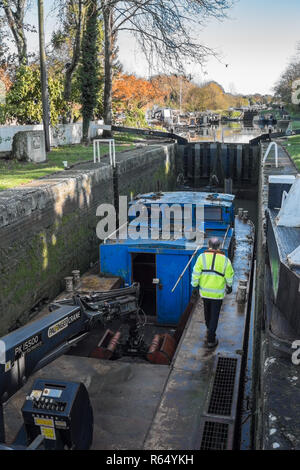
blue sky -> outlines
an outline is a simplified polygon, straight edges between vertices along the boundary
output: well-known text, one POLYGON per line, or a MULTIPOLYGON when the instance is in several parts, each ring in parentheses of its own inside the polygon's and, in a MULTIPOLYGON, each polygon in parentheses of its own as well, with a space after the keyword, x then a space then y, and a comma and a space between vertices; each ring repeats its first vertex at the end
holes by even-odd
MULTIPOLYGON (((222 56, 222 64, 215 59, 209 59, 206 65, 206 75, 197 64, 187 65, 187 70, 196 82, 212 79, 220 83, 228 91, 234 90, 240 93, 269 93, 295 51, 296 44, 300 39, 300 0, 239 0, 228 13, 229 18, 221 22, 211 19, 207 25, 200 31, 195 29, 192 33, 199 38, 199 42, 217 50, 222 56), (229 64, 227 68, 223 64, 229 64)), ((126 72, 133 72, 140 76, 148 76, 149 68, 132 37, 124 33, 119 38, 119 58, 126 72)), ((52 31, 56 24, 56 20, 54 16, 48 13, 54 1, 45 0, 46 20, 46 40, 50 39, 52 31)), ((30 35, 28 47, 32 50, 38 49, 37 35, 30 35)), ((37 24, 37 12, 34 6, 27 16, 29 20, 37 24)))

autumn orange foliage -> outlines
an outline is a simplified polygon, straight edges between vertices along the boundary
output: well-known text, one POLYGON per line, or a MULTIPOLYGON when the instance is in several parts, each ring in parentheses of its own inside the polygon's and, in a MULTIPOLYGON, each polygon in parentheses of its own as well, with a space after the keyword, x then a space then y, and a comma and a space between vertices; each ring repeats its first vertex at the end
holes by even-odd
POLYGON ((135 75, 119 74, 114 81, 113 86, 114 109, 121 112, 126 110, 151 108, 154 104, 178 109, 181 101, 181 106, 184 111, 226 110, 230 107, 240 107, 248 104, 248 99, 240 95, 235 95, 225 92, 222 86, 217 83, 212 81, 198 85, 194 83, 187 77, 183 75, 167 75, 163 74, 154 76, 149 80, 138 78, 135 75))
POLYGON ((12 83, 7 72, 6 72, 5 68, 0 67, 0 81, 2 81, 2 84, 3 82, 6 88, 6 90, 7 92, 10 88, 12 84, 12 83))
POLYGON ((138 78, 133 75, 119 74, 115 79, 113 83, 113 100, 118 111, 122 111, 133 108, 144 109, 145 107, 158 102, 162 99, 162 94, 150 81, 140 78, 138 78))
POLYGON ((160 90, 162 96, 165 104, 174 107, 178 107, 179 103, 180 90, 181 89, 183 101, 185 96, 193 85, 185 76, 171 75, 162 75, 164 74, 152 77, 151 82, 155 88, 160 90))

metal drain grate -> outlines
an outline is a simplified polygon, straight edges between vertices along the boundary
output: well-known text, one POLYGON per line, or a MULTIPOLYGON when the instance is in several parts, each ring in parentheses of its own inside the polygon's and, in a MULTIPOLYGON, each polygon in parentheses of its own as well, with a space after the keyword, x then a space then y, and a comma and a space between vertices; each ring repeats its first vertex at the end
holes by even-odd
POLYGON ((227 448, 228 436, 228 432, 229 424, 217 422, 209 421, 205 421, 202 437, 200 450, 226 450, 227 448))
POLYGON ((208 414, 211 414, 225 416, 230 416, 231 414, 235 385, 237 366, 237 359, 228 357, 218 357, 218 359, 215 376, 208 408, 208 414))

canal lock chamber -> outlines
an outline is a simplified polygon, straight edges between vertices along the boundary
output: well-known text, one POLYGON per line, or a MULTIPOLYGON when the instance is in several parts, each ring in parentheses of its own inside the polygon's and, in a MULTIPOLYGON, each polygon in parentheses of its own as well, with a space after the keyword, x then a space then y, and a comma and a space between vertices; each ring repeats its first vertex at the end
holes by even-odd
MULTIPOLYGON (((242 207, 244 217, 249 218, 257 227, 258 180, 260 161, 260 149, 258 143, 236 144, 202 142, 200 143, 189 143, 182 145, 177 145, 174 168, 176 184, 167 190, 180 191, 197 191, 201 192, 230 193, 235 195, 234 207, 236 215, 242 207)), ((234 419, 234 433, 232 429, 232 423, 228 425, 230 430, 230 447, 225 448, 235 448, 248 449, 252 447, 252 429, 251 425, 252 417, 251 403, 252 333, 253 306, 251 300, 254 289, 252 275, 249 281, 249 300, 247 310, 247 317, 242 348, 237 351, 240 376, 238 373, 238 393, 235 383, 231 384, 231 391, 225 390, 225 393, 236 393, 237 413, 234 419)), ((149 317, 153 328, 150 333, 162 332, 161 326, 157 325, 156 310, 156 299, 157 291, 153 281, 157 276, 156 259, 154 253, 133 253, 131 257, 131 267, 133 275, 133 280, 141 284, 141 294, 142 308, 149 317)), ((221 402, 224 398, 224 387, 220 387, 219 396, 221 402)), ((153 188, 154 192, 159 193, 162 189, 157 181, 157 187, 153 188)), ((170 334, 174 334, 175 328, 171 326, 170 334)), ((222 380, 227 381, 226 370, 222 380)), ((216 442, 216 445, 225 445, 225 442, 216 442)), ((205 425, 202 431, 206 434, 205 425)), ((229 368, 227 373, 232 375, 229 368)), ((229 423, 223 422, 225 427, 229 423)))
MULTIPOLYGON (((117 361, 111 361, 111 366, 112 371, 109 375, 105 391, 101 384, 101 400, 104 400, 103 392, 106 392, 107 404, 111 405, 111 397, 117 397, 116 387, 120 381, 119 391, 121 395, 121 387, 126 386, 130 381, 132 377, 136 377, 135 387, 136 393, 136 403, 138 403, 139 395, 139 384, 143 384, 141 378, 145 372, 149 380, 145 384, 154 382, 154 378, 160 378, 160 383, 155 392, 158 396, 164 386, 165 399, 159 403, 158 398, 153 407, 156 413, 146 440, 147 445, 154 449, 159 448, 155 444, 156 440, 161 441, 170 436, 182 425, 181 434, 183 446, 187 438, 191 436, 190 427, 185 428, 183 423, 178 423, 174 422, 170 423, 169 434, 165 433, 161 434, 162 430, 159 425, 160 414, 166 415, 164 407, 168 406, 170 410, 171 404, 167 401, 174 396, 177 400, 178 409, 182 411, 181 395, 180 385, 187 383, 190 388, 185 397, 186 412, 193 423, 195 411, 191 398, 198 399, 199 390, 206 390, 209 383, 212 377, 205 377, 201 384, 196 381, 197 375, 192 372, 192 368, 196 366, 199 361, 198 351, 194 354, 192 343, 188 344, 188 335, 182 335, 180 338, 178 333, 179 347, 175 352, 173 363, 167 365, 161 364, 144 366, 145 361, 141 364, 138 359, 134 357, 130 358, 126 357, 121 358, 117 361), (188 351, 187 359, 190 363, 185 363, 184 351, 188 351), (173 386, 179 387, 175 394, 173 394, 173 386), (132 360, 133 369, 126 364, 132 360), (120 370, 124 372, 124 376, 119 374, 120 370), (174 361, 178 363, 174 368, 174 361), (136 372, 131 373, 132 369, 136 372)), ((226 171, 226 167, 222 168, 221 161, 222 152, 218 152, 211 157, 209 153, 206 154, 206 162, 210 163, 206 170, 206 175, 200 175, 202 178, 194 178, 190 181, 185 180, 184 172, 182 181, 182 169, 186 163, 183 157, 179 157, 180 150, 178 145, 178 151, 175 164, 172 170, 173 176, 173 180, 177 179, 177 188, 175 185, 166 187, 164 185, 154 184, 152 190, 157 191, 168 189, 168 191, 183 189, 185 191, 191 190, 215 192, 224 192, 225 184, 225 180, 223 172, 225 168, 226 180, 230 179, 230 172, 226 171)), ((156 334, 168 332, 171 335, 176 335, 176 324, 170 327, 157 325, 154 317, 153 298, 149 281, 154 273, 154 266, 155 262, 152 256, 148 257, 142 256, 132 256, 134 276, 144 285, 144 293, 143 306, 149 315, 150 321, 149 338, 146 342, 150 345, 156 334), (144 269, 148 270, 145 276, 144 269), (144 294, 149 290, 148 296, 144 294)), ((239 162, 235 164, 236 172, 233 176, 232 187, 232 192, 236 195, 235 210, 237 213, 239 207, 243 207, 244 210, 248 210, 248 215, 251 219, 255 217, 255 203, 256 191, 249 180, 249 166, 251 163, 248 156, 248 162, 245 168, 248 164, 248 171, 243 170, 244 155, 247 155, 247 151, 244 153, 235 149, 234 152, 227 150, 226 162, 230 160, 230 154, 234 158, 238 158, 239 162)), ((103 335, 103 331, 96 330, 91 333, 88 341, 84 341, 71 349, 69 354, 61 358, 61 363, 65 362, 75 367, 68 367, 64 369, 71 372, 77 370, 77 364, 82 363, 85 371, 87 365, 92 363, 88 361, 91 348, 97 345, 99 341, 99 336, 103 335)), ((239 399, 239 413, 236 425, 235 424, 236 433, 233 441, 231 433, 225 439, 230 439, 230 443, 224 439, 224 435, 219 437, 223 439, 214 443, 218 446, 234 446, 234 448, 239 448, 241 439, 240 422, 245 420, 241 418, 243 409, 243 384, 236 395, 236 390, 235 382, 231 380, 229 388, 234 395, 231 399, 234 406, 239 399)), ((195 449, 212 444, 207 438, 209 437, 209 429, 204 426, 202 440, 197 447, 191 447, 195 449)), ((209 398, 220 400, 224 400, 224 389, 223 385, 219 388, 211 390, 213 391, 209 398)), ((208 405, 208 413, 229 413, 229 407, 215 407, 208 405)), ((238 368, 245 356, 241 349, 236 351, 237 361, 233 361, 238 368)), ((194 327, 194 324, 189 324, 189 332, 192 336, 195 332, 195 337, 199 343, 199 334, 194 327)), ((224 418, 222 424, 222 429, 232 429, 232 418, 230 415, 230 424, 224 418)), ((221 382, 227 381, 227 366, 224 374, 221 374, 221 382)), ((240 377, 245 378, 246 365, 242 363, 242 369, 243 373, 240 377)), ((120 189, 120 185, 115 184, 114 189, 115 195, 120 189)), ((110 328, 114 331, 118 329, 118 325, 111 325, 110 328)), ((217 372, 217 365, 220 361, 216 361, 216 369, 212 363, 212 370, 217 372)), ((228 366, 228 374, 232 377, 232 368, 228 366)), ((206 358, 201 358, 202 364, 207 364, 206 358)), ((204 337, 204 332, 201 331, 201 342, 204 337)), ((207 418, 204 422, 212 422, 211 418, 207 418)), ((202 426, 196 426, 197 433, 202 426)), ((145 395, 145 404, 149 404, 146 399, 148 395, 145 395)), ((200 146, 200 159, 203 154, 200 146)), ((222 356, 220 362, 223 368, 223 360, 222 356)), ((227 337, 234 334, 229 331, 227 337)), ((100 390, 95 384, 94 390, 100 390)), ((193 159, 197 160, 196 151, 193 159)), ((205 166, 203 160, 200 166, 205 166)), ((105 371, 110 366, 104 366, 105 371)), ((130 186, 130 177, 127 184, 130 186)), ((145 409, 144 402, 142 408, 145 409)), ((176 414, 180 418, 180 413, 176 414)), ((211 400, 206 401, 210 404, 211 400)), ((98 420, 102 422, 103 418, 98 420)), ((99 364, 99 368, 103 367, 99 364)), ((223 158, 225 154, 223 151, 223 158)), ((197 326, 199 322, 197 319, 197 326)), ((143 412, 141 409, 141 416, 143 412)))
MULTIPOLYGON (((235 194, 234 206, 236 215, 241 207, 255 226, 255 234, 257 234, 258 218, 260 159, 261 152, 259 139, 255 139, 252 143, 237 143, 199 142, 178 146, 178 151, 176 157, 177 185, 178 189, 196 191, 228 192, 235 194)), ((250 292, 251 298, 248 306, 247 321, 244 338, 244 344, 241 365, 241 377, 238 395, 238 416, 233 439, 235 448, 246 450, 254 448, 254 421, 255 411, 252 407, 254 403, 252 384, 252 372, 254 349, 253 338, 255 318, 255 302, 256 284, 255 275, 256 243, 255 245, 252 273, 250 284, 250 292)))

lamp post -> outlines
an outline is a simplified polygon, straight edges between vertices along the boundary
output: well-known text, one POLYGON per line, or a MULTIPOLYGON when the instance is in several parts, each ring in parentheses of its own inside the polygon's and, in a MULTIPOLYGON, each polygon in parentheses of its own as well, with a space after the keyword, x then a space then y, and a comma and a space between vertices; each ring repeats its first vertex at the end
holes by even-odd
POLYGON ((39 34, 40 65, 41 83, 42 104, 43 110, 43 120, 45 140, 45 144, 46 152, 50 152, 50 138, 49 134, 50 118, 49 104, 48 87, 48 83, 46 62, 45 45, 44 22, 44 0, 38 0, 38 12, 39 34))
POLYGON ((182 74, 180 77, 180 116, 182 113, 182 74))

